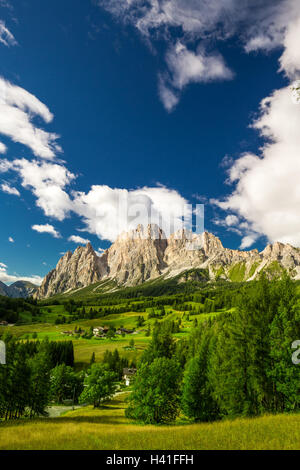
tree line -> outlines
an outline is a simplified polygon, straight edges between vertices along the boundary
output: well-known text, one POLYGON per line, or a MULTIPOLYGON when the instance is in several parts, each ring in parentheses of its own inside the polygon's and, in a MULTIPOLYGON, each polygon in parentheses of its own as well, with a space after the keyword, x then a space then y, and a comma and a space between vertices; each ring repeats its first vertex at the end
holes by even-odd
POLYGON ((19 298, 17 299, 11 298, 4 296, 0 296, 0 321, 5 321, 9 323, 15 323, 19 322, 22 314, 29 314, 32 318, 36 317, 40 314, 40 310, 35 301, 31 299, 23 299, 19 298))
POLYGON ((118 350, 112 352, 106 351, 101 363, 95 363, 95 354, 93 354, 89 367, 78 372, 74 371, 74 354, 72 341, 64 341, 58 342, 46 340, 41 341, 19 341, 13 335, 3 335, 1 339, 6 343, 6 365, 0 366, 0 419, 8 420, 17 419, 25 417, 30 418, 47 415, 47 407, 53 404, 62 404, 68 401, 74 403, 91 404, 95 407, 100 406, 103 401, 109 399, 115 393, 118 383, 122 378, 124 367, 135 367, 135 363, 120 356, 118 350))
POLYGON ((49 402, 49 395, 51 370, 60 364, 64 364, 73 365, 74 359, 73 344, 71 341, 67 342, 50 342, 47 340, 40 342, 21 342, 11 335, 3 335, 1 339, 5 342, 6 348, 6 365, 0 366, 0 418, 7 420, 10 419, 16 419, 25 416, 33 417, 45 414, 45 409, 49 402))

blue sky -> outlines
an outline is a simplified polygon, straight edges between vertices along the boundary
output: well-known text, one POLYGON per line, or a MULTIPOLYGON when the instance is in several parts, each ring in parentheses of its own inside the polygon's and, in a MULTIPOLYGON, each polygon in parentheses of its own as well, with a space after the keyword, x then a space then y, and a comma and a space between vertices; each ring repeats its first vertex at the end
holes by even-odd
MULTIPOLYGON (((132 4, 114 1, 48 0, 4 1, 0 2, 0 74, 4 96, 0 102, 0 149, 0 189, 1 224, 0 237, 0 279, 9 283, 20 277, 43 276, 56 265, 61 253, 78 246, 69 237, 79 237, 91 241, 95 249, 106 249, 116 237, 114 201, 119 189, 125 189, 132 198, 141 197, 167 215, 168 207, 174 206, 178 218, 182 201, 205 204, 205 229, 218 235, 227 248, 262 249, 268 241, 280 240, 300 246, 300 227, 296 221, 299 194, 285 194, 289 185, 288 160, 297 161, 299 109, 291 99, 288 105, 289 84, 298 78, 300 59, 294 49, 293 35, 300 31, 297 21, 300 8, 295 1, 257 2, 256 8, 242 16, 236 0, 226 2, 229 11, 223 11, 222 1, 213 0, 213 14, 206 2, 187 1, 185 11, 180 0, 156 2, 135 0, 132 4), (111 219, 95 220, 100 201, 111 207, 111 219), (270 96, 269 108, 259 110, 261 101, 270 96), (283 136, 283 126, 276 123, 294 120, 283 136), (273 142, 266 146, 266 137, 273 142)), ((296 179, 300 173, 295 166, 291 176, 296 179)))

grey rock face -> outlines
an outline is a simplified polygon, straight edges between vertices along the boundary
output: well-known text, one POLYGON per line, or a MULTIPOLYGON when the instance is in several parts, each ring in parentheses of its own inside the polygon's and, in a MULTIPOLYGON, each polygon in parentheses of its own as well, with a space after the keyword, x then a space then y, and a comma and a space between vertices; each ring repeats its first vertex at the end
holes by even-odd
POLYGON ((12 298, 24 298, 24 299, 32 296, 37 292, 38 288, 38 286, 26 281, 18 281, 13 284, 9 286, 1 282, 0 283, 0 295, 5 296, 12 298))
POLYGON ((199 235, 183 230, 172 235, 167 240, 161 229, 155 225, 144 227, 140 226, 130 232, 121 234, 116 241, 102 256, 98 257, 90 244, 76 249, 74 253, 68 252, 59 261, 57 267, 46 276, 36 295, 37 298, 44 298, 90 285, 106 279, 112 279, 120 286, 134 286, 161 276, 165 278, 176 276, 181 273, 193 269, 202 269, 207 271, 210 279, 214 280, 219 278, 231 281, 246 281, 255 279, 262 270, 271 278, 282 275, 283 270, 287 271, 293 279, 300 279, 300 250, 287 244, 277 243, 268 246, 260 253, 256 250, 247 251, 233 250, 224 248, 219 238, 210 233, 205 232, 199 235))
POLYGON ((59 293, 66 292, 70 290, 81 288, 100 281, 103 276, 106 275, 106 268, 103 262, 96 254, 90 243, 83 247, 78 247, 74 253, 68 252, 60 259, 55 269, 48 273, 43 282, 36 295, 37 298, 47 298, 59 293))

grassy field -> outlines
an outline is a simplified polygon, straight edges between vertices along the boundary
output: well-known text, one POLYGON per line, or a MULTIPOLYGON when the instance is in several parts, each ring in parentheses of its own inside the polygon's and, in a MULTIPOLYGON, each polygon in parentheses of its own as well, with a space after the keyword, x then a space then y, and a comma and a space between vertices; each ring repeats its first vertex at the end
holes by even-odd
MULTIPOLYGON (((47 337, 50 341, 59 341, 72 340, 74 345, 75 364, 76 370, 85 367, 90 363, 92 354, 95 353, 96 362, 101 361, 106 350, 112 351, 118 349, 119 353, 131 361, 139 358, 151 339, 145 332, 149 325, 152 329, 155 320, 154 318, 148 319, 148 311, 138 313, 136 312, 128 312, 120 314, 109 314, 98 319, 88 320, 80 319, 75 322, 56 325, 51 320, 56 318, 57 313, 63 313, 63 305, 56 306, 44 307, 45 321, 40 323, 17 325, 10 327, 0 327, 0 333, 9 332, 21 339, 32 339, 33 332, 37 334, 37 339, 42 340, 47 337), (62 334, 64 331, 74 331, 75 326, 79 327, 88 332, 90 327, 103 326, 118 328, 122 325, 124 328, 131 329, 136 328, 137 320, 139 316, 143 316, 145 320, 145 325, 137 330, 141 331, 138 334, 122 336, 116 336, 113 340, 92 338, 92 339, 78 338, 62 334), (135 347, 133 350, 125 350, 131 339, 134 339, 135 347), (52 311, 52 313, 48 313, 48 309, 52 311)), ((188 322, 183 316, 183 312, 177 311, 170 307, 166 307, 167 314, 162 321, 168 320, 173 321, 182 320, 180 333, 174 334, 175 338, 180 339, 190 334, 195 318, 200 323, 223 312, 218 312, 207 314, 190 315, 190 319, 188 322)))
POLYGON ((0 450, 7 450, 78 450, 151 450, 155 449, 170 450, 209 450, 220 449, 244 450, 248 449, 253 450, 271 449, 278 450, 294 450, 300 448, 300 415, 280 415, 249 419, 240 419, 209 424, 179 424, 172 426, 147 426, 134 424, 128 421, 124 415, 126 393, 115 398, 111 403, 98 410, 88 407, 69 412, 57 418, 4 423, 0 424, 0 450))
MULTIPOLYGON (((76 369, 86 366, 90 361, 91 357, 94 351, 96 361, 100 361, 106 350, 112 351, 117 348, 121 355, 131 360, 139 358, 143 351, 147 346, 152 337, 146 336, 146 330, 148 325, 153 326, 155 319, 148 319, 148 313, 127 312, 120 314, 110 314, 99 319, 87 320, 82 319, 75 322, 58 325, 46 322, 0 328, 0 333, 9 332, 21 339, 32 339, 33 332, 37 334, 37 339, 42 340, 47 337, 50 341, 59 341, 72 340, 74 345, 75 365, 76 369), (74 336, 70 336, 61 334, 66 331, 74 331, 75 326, 80 327, 85 331, 89 331, 90 327, 103 326, 118 328, 122 325, 124 328, 132 329, 136 327, 138 316, 144 316, 146 322, 144 326, 138 329, 140 331, 138 334, 122 336, 116 336, 113 340, 92 338, 88 339, 82 338, 78 339, 74 336), (134 339, 135 347, 133 350, 126 350, 131 339, 134 339)), ((190 321, 182 321, 181 333, 174 335, 178 338, 182 338, 188 334, 195 318, 200 322, 216 314, 204 314, 200 315, 192 315, 190 321)), ((167 308, 168 313, 163 320, 177 320, 183 316, 183 312, 177 312, 171 308, 167 308)), ((51 309, 61 309, 61 306, 56 306, 51 309)))

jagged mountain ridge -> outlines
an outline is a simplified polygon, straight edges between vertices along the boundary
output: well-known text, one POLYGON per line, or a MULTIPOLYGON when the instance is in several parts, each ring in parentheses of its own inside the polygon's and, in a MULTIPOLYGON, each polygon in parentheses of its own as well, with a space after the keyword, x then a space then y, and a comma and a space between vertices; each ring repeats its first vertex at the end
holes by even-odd
POLYGON ((18 281, 13 284, 9 286, 0 281, 0 295, 12 298, 24 298, 24 299, 32 296, 37 292, 38 288, 39 287, 27 281, 18 281))
POLYGON ((293 279, 300 279, 300 249, 277 242, 268 246, 260 253, 256 249, 249 251, 232 250, 224 247, 219 238, 210 233, 206 232, 199 235, 183 230, 172 235, 166 240, 161 229, 156 226, 150 225, 146 228, 140 226, 130 232, 121 234, 108 250, 99 258, 90 243, 83 247, 78 247, 74 253, 68 252, 59 260, 57 267, 46 276, 36 294, 36 298, 47 298, 55 295, 84 287, 108 279, 114 280, 118 286, 133 286, 141 284, 146 281, 156 279, 162 276, 166 278, 174 277, 183 272, 193 269, 201 269, 206 270, 210 280, 222 279, 230 281, 247 281, 255 279, 262 270, 270 277, 281 275, 285 269, 293 279))

